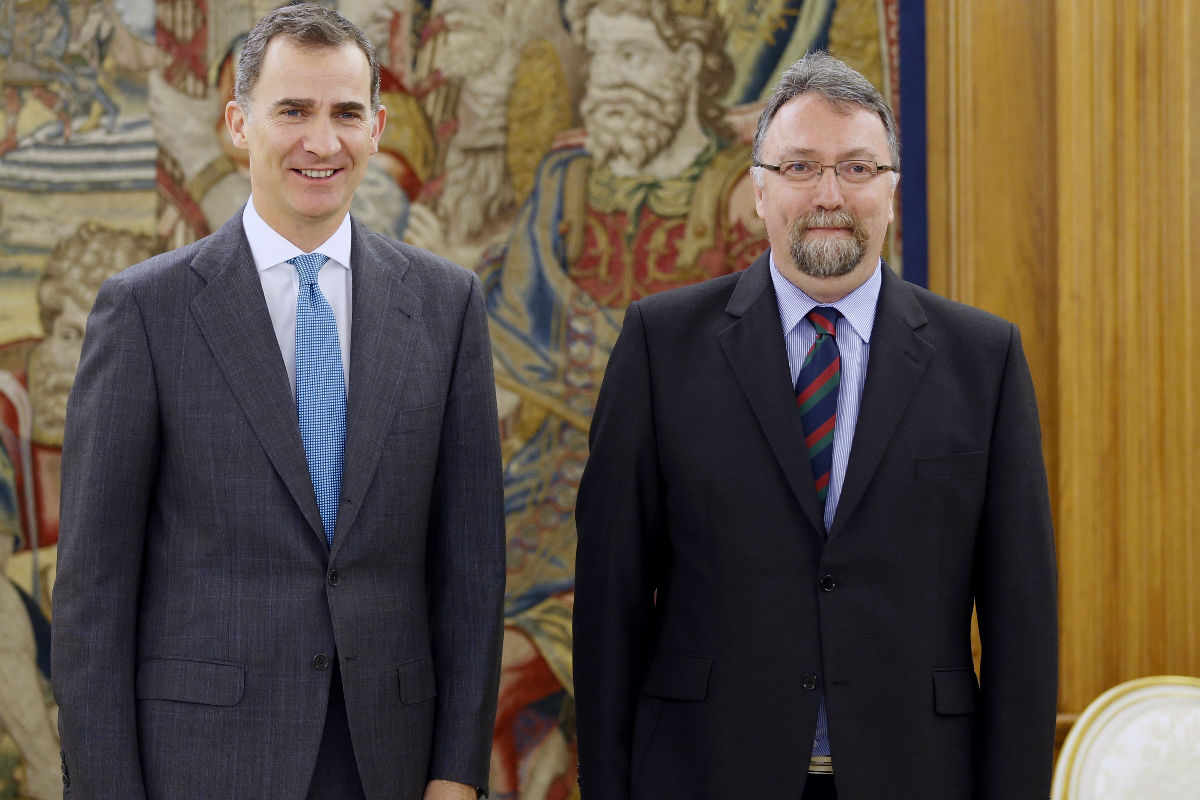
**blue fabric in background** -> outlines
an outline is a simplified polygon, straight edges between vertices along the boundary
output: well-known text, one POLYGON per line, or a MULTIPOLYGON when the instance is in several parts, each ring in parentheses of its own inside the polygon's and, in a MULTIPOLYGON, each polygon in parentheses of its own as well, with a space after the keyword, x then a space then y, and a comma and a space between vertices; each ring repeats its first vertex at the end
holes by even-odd
POLYGON ((48 681, 51 676, 50 643, 50 624, 34 599, 16 584, 12 584, 20 597, 28 613, 35 640, 38 669, 48 681))
POLYGON ((903 259, 905 280, 928 287, 928 244, 926 98, 925 63, 925 13, 924 0, 899 0, 899 77, 901 150, 903 159, 903 178, 900 183, 903 226, 903 259))

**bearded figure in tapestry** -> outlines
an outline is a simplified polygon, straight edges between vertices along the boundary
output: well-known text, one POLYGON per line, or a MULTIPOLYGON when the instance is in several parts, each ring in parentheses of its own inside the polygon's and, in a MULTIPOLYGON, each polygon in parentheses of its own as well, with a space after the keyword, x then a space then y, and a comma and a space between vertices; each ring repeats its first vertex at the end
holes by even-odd
POLYGON ((566 17, 587 58, 587 79, 581 103, 582 137, 560 137, 559 146, 541 161, 505 250, 481 267, 490 319, 502 419, 508 535, 507 631, 495 751, 513 764, 521 744, 510 729, 531 703, 550 715, 557 700, 561 720, 571 719, 571 624, 575 536, 573 516, 577 487, 587 456, 587 430, 604 369, 628 305, 642 296, 745 268, 762 249, 765 236, 754 212, 748 146, 729 126, 721 101, 733 79, 722 20, 713 3, 658 0, 584 0, 566 4, 566 17))

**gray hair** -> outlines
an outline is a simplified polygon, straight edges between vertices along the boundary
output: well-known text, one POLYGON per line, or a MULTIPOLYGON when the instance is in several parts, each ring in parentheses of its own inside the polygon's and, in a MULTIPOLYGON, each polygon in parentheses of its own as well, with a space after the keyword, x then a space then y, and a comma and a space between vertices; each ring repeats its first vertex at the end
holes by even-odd
POLYGON ((827 52, 817 51, 806 55, 787 68, 771 93, 759 118, 752 150, 753 162, 761 161, 761 152, 768 128, 781 107, 790 100, 802 94, 811 93, 821 96, 838 112, 847 112, 850 105, 859 106, 877 114, 884 125, 892 164, 898 173, 900 165, 899 140, 896 121, 891 109, 883 97, 863 75, 827 52))
POLYGON ((278 35, 298 45, 306 48, 339 47, 349 41, 353 42, 367 58, 371 75, 371 113, 376 114, 380 108, 380 63, 374 45, 364 32, 337 11, 317 4, 308 2, 284 6, 272 12, 259 21, 249 33, 243 45, 237 64, 234 90, 236 101, 245 113, 249 116, 251 95, 260 77, 266 51, 271 40, 278 35))

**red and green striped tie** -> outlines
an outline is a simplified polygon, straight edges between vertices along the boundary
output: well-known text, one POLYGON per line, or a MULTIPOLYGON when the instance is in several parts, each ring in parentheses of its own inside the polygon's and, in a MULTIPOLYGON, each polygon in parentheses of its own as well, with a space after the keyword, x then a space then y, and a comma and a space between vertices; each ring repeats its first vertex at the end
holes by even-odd
POLYGON ((836 321, 841 314, 833 307, 816 307, 806 316, 818 332, 816 340, 806 355, 796 382, 797 404, 801 411, 802 423, 818 496, 823 507, 828 493, 833 457, 833 436, 836 419, 838 390, 840 382, 840 355, 836 341, 836 321))

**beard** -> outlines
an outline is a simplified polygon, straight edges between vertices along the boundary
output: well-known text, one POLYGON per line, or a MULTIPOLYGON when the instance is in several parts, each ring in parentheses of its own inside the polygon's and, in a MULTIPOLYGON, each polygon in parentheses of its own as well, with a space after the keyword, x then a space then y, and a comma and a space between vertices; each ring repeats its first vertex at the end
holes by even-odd
POLYGON ((661 80, 656 85, 644 87, 625 84, 608 87, 589 86, 580 106, 587 137, 587 149, 599 165, 606 165, 617 157, 624 157, 640 170, 672 143, 683 121, 688 89, 670 80, 661 80))
POLYGON ((845 212, 817 210, 799 217, 790 224, 787 230, 790 254, 794 263, 800 272, 817 278, 834 277, 846 274, 853 270, 864 257, 870 235, 859 218, 845 212), (811 228, 848 228, 852 234, 849 238, 840 236, 824 236, 813 239, 807 239, 805 235, 811 228))
POLYGON ((66 365, 59 362, 49 346, 44 343, 35 347, 30 355, 28 370, 29 394, 33 413, 34 437, 39 443, 61 445, 64 430, 68 395, 75 377, 74 365, 66 365))
POLYGON ((437 202, 437 211, 447 222, 447 236, 452 243, 469 241, 514 202, 514 193, 508 175, 504 149, 500 148, 462 149, 452 142, 449 151, 451 157, 447 159, 446 179, 442 193, 437 202))

